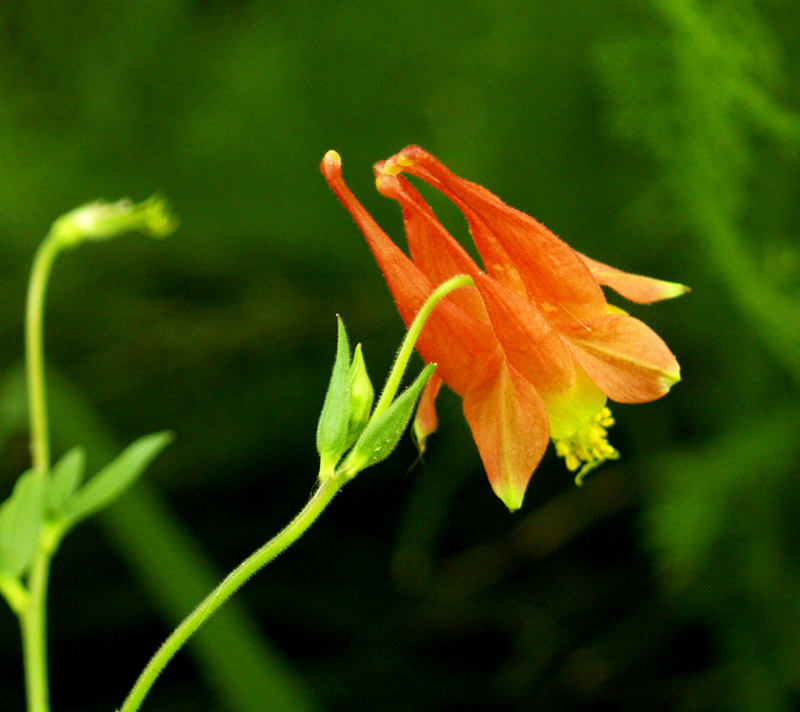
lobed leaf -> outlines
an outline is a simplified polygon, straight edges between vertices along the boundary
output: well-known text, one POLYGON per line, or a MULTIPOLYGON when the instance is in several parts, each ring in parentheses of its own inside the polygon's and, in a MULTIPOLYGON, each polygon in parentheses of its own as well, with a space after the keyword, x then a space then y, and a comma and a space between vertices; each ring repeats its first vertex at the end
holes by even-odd
POLYGON ((117 499, 144 471, 149 464, 171 441, 173 437, 170 432, 159 432, 142 437, 129 446, 114 460, 99 472, 71 497, 66 504, 63 512, 69 526, 73 525, 78 521, 84 519, 117 499))
POLYGON ((70 499, 78 488, 84 476, 86 460, 85 451, 80 447, 75 447, 62 457, 52 469, 45 496, 45 513, 52 517, 58 517, 62 512, 70 499))

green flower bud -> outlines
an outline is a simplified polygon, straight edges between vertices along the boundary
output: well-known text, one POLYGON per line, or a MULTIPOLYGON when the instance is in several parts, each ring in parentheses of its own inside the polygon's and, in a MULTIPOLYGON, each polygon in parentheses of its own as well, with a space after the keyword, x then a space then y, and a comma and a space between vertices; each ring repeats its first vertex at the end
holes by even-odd
POLYGON ((340 469, 348 478, 352 478, 362 470, 383 461, 393 451, 407 427, 416 404, 424 387, 436 368, 436 364, 428 364, 411 385, 396 398, 383 413, 373 417, 362 432, 340 469))
POLYGON ((332 475, 340 459, 349 446, 348 435, 351 408, 350 385, 350 355, 349 344, 345 328, 341 319, 337 314, 337 348, 336 357, 330 381, 318 422, 316 442, 320 461, 320 478, 324 479, 332 475))
POLYGON ((374 389, 368 374, 363 356, 361 344, 357 344, 350 367, 349 379, 350 393, 350 415, 348 429, 348 444, 352 444, 357 438, 368 422, 374 398, 374 389))
POLYGON ((87 240, 106 240, 130 231, 139 231, 156 238, 166 237, 176 229, 178 224, 177 218, 172 214, 166 201, 162 196, 154 195, 146 201, 136 204, 126 198, 113 203, 97 201, 83 205, 58 218, 52 226, 51 233, 63 246, 74 247, 87 240))

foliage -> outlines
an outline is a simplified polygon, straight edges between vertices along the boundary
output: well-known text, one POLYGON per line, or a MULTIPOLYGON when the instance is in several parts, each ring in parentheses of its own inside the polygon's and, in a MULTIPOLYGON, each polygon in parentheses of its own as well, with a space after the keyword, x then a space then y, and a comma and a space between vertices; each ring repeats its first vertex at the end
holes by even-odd
MULTIPOLYGON (((656 547, 656 561, 667 576, 677 600, 710 625, 724 663, 685 694, 681 704, 696 710, 724 678, 723 706, 728 709, 793 709, 800 684, 795 663, 798 637, 796 593, 800 577, 792 510, 799 457, 793 435, 800 416, 796 405, 781 407, 781 403, 795 401, 800 374, 800 303, 797 299, 797 271, 787 285, 758 254, 778 249, 797 266, 798 251, 789 234, 798 226, 780 225, 761 196, 770 171, 789 169, 800 145, 800 115, 780 105, 783 82, 778 41, 754 5, 748 2, 710 3, 686 1, 654 3, 659 21, 658 31, 605 44, 601 57, 612 99, 611 114, 620 135, 641 141, 660 167, 660 185, 655 192, 675 207, 678 237, 701 245, 705 262, 724 287, 732 312, 759 340, 764 360, 773 359, 783 388, 769 389, 760 398, 746 399, 746 422, 716 417, 718 434, 681 456, 675 454, 661 463, 647 513, 647 535, 656 547)), ((758 369, 754 378, 761 379, 766 369, 758 369)))

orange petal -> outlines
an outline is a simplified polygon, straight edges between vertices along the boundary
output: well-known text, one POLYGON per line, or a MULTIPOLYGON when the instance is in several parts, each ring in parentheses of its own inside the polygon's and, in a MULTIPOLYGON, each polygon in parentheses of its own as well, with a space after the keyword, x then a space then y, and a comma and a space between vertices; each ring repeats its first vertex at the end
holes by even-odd
POLYGON ((469 222, 472 235, 489 273, 514 288, 514 271, 519 275, 529 298, 543 308, 552 310, 554 319, 584 321, 602 313, 605 307, 605 299, 597 281, 575 251, 535 219, 509 206, 483 187, 455 175, 428 152, 413 146, 402 150, 393 160, 406 171, 434 185, 458 205, 469 222))
POLYGON ((483 297, 497 336, 509 361, 534 387, 546 405, 550 426, 551 437, 555 439, 569 437, 589 422, 606 404, 606 396, 582 369, 560 335, 542 313, 512 289, 481 273, 474 277, 483 297))
MULTIPOLYGON (((376 164, 376 186, 383 195, 398 201, 401 205, 407 239, 414 264, 418 266, 434 284, 438 285, 457 275, 472 275, 480 269, 458 242, 452 237, 438 220, 430 207, 414 187, 401 177, 381 173, 381 164, 376 164)), ((488 322, 488 317, 482 301, 475 287, 465 287, 455 291, 449 296, 455 303, 480 320, 488 322)))
POLYGON ((427 438, 438 428, 438 419, 436 411, 435 402, 442 384, 442 380, 435 372, 428 381, 423 391, 418 404, 413 425, 413 432, 420 454, 425 452, 427 438))
POLYGON ((614 313, 599 317, 583 328, 573 325, 558 327, 572 344, 575 357, 591 378, 612 400, 625 403, 647 402, 665 395, 673 384, 680 380, 680 367, 674 356, 659 336, 644 323, 625 314, 614 313))
POLYGON ((527 378, 540 394, 567 391, 575 381, 576 366, 573 357, 561 338, 543 313, 515 291, 482 272, 473 277, 482 296, 495 331, 510 364, 527 378))
POLYGON ((532 385, 499 355, 480 371, 464 396, 463 407, 491 485, 496 494, 512 512, 521 506, 527 485, 533 472, 541 459, 549 441, 549 426, 545 407, 532 385))
POLYGON ((578 253, 598 282, 613 289, 622 296, 631 301, 644 304, 677 297, 688 292, 690 288, 684 285, 625 272, 592 259, 582 254, 578 253))
MULTIPOLYGON (((489 325, 480 321, 464 311, 449 299, 445 299, 436 308, 423 329, 416 347, 426 361, 438 363, 438 373, 456 393, 463 394, 472 378, 477 356, 492 353, 496 346, 496 340, 489 325)), ((321 169, 330 186, 361 229, 386 279, 404 322, 409 325, 422 305, 436 286, 394 243, 378 225, 344 183, 341 173, 341 162, 337 153, 330 151, 323 159, 321 169)))

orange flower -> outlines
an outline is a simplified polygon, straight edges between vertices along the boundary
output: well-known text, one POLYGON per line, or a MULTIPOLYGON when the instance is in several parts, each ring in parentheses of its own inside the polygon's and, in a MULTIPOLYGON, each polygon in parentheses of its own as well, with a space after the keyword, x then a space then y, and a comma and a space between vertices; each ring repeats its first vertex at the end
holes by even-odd
POLYGON ((647 303, 680 295, 688 290, 681 285, 622 272, 577 253, 535 219, 510 207, 483 187, 458 177, 422 148, 411 146, 375 166, 377 189, 401 205, 411 258, 396 246, 353 195, 342 179, 340 157, 330 150, 320 166, 329 184, 363 232, 388 283, 407 326, 435 287, 457 274, 469 274, 476 286, 456 290, 437 307, 420 335, 417 348, 425 360, 439 365, 423 396, 415 427, 422 440, 437 427, 434 400, 442 381, 463 398, 464 411, 494 491, 511 510, 520 508, 526 487, 551 438, 571 471, 579 470, 577 482, 591 468, 618 455, 605 437, 613 421, 605 397, 624 403, 646 402, 661 397, 680 379, 678 362, 663 341, 645 324, 607 303, 600 285, 608 286, 634 302, 647 303), (413 174, 445 194, 464 214, 486 270, 482 270, 436 218, 432 210, 401 173, 413 174))

